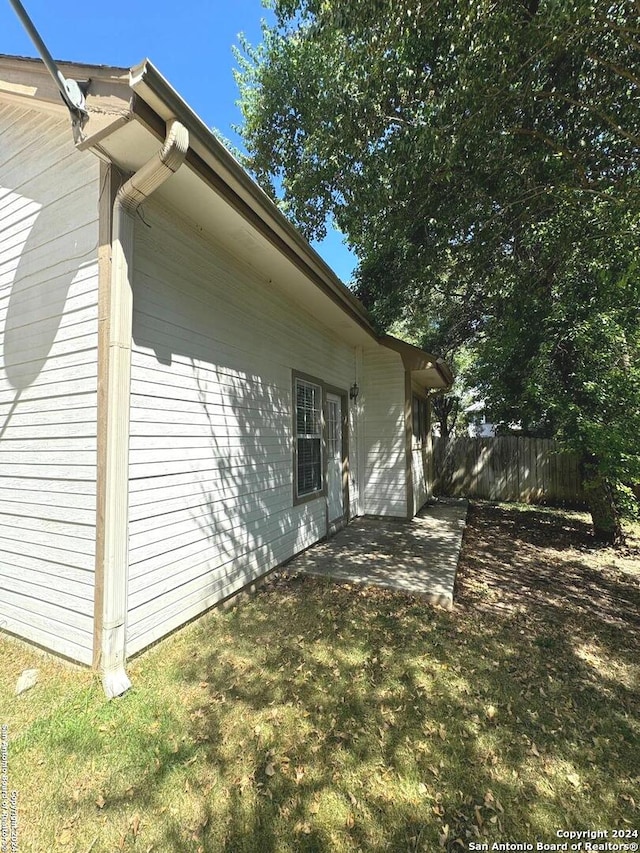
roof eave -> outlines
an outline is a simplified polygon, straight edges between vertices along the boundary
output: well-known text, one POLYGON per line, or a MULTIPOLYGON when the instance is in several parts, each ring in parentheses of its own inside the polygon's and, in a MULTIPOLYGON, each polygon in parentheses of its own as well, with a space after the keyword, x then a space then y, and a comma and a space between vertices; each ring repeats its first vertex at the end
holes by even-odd
POLYGON ((175 117, 189 128, 192 148, 206 163, 236 194, 244 203, 248 205, 277 236, 286 243, 323 287, 374 339, 378 339, 372 320, 365 308, 276 206, 268 195, 261 189, 240 164, 149 60, 146 59, 130 71, 130 86, 134 93, 164 121, 175 117))
MULTIPOLYGON (((154 123, 156 132, 161 132, 163 124, 175 117, 189 128, 191 147, 195 155, 215 177, 217 185, 226 189, 226 194, 248 213, 252 221, 259 224, 264 233, 270 233, 274 243, 284 251, 334 303, 338 304, 374 341, 397 351, 402 357, 406 370, 427 370, 440 381, 431 387, 449 388, 453 380, 452 372, 441 359, 389 335, 379 335, 367 310, 295 228, 226 148, 148 59, 128 70, 111 66, 92 66, 79 63, 59 62, 61 69, 90 81, 88 107, 91 119, 86 138, 77 144, 79 148, 92 150, 99 156, 105 157, 100 141, 133 119, 154 123)), ((2 92, 20 99, 35 100, 62 113, 65 109, 41 61, 33 58, 0 55, 0 66, 19 73, 19 83, 23 80, 26 67, 35 75, 33 88, 13 83, 14 92, 2 92)))
POLYGON ((381 344, 400 354, 405 369, 412 372, 421 372, 428 371, 430 388, 440 390, 447 390, 451 387, 454 378, 451 370, 444 360, 413 345, 387 334, 381 336, 379 340, 381 344))

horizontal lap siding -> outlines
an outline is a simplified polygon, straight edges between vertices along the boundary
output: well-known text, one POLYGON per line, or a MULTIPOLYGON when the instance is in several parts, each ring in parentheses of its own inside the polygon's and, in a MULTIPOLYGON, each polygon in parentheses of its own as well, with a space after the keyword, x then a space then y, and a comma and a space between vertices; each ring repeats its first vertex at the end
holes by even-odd
POLYGON ((145 219, 151 227, 139 224, 136 231, 130 457, 130 542, 128 654, 134 653, 325 536, 325 500, 316 500, 294 507, 292 496, 292 369, 316 376, 328 383, 348 390, 355 376, 355 352, 215 244, 203 238, 192 226, 155 204, 146 206, 145 219))
POLYGON ((0 106, 0 327, 1 331, 0 412, 0 625, 8 631, 83 663, 91 663, 94 586, 96 448, 97 256, 99 168, 95 157, 75 151, 69 122, 12 106, 0 106))
POLYGON ((364 418, 364 458, 365 462, 364 485, 364 510, 366 514, 406 517, 406 466, 404 404, 405 375, 401 357, 396 353, 383 347, 364 351, 364 383, 363 396, 364 418))

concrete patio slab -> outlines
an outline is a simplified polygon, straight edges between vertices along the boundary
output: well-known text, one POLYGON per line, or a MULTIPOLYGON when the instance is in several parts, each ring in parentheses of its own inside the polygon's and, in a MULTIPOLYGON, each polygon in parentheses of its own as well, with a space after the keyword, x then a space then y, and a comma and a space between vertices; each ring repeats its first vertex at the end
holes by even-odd
POLYGON ((383 586, 423 596, 431 602, 449 609, 453 606, 453 595, 455 578, 466 520, 468 504, 466 500, 445 499, 426 507, 411 521, 379 518, 357 518, 332 538, 310 548, 287 565, 290 570, 325 576, 342 581, 383 586))

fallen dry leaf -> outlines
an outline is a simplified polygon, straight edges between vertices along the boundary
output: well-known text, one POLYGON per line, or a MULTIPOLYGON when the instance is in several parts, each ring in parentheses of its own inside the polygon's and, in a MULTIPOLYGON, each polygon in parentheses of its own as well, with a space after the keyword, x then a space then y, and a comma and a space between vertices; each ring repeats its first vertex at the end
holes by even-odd
POLYGON ((140 822, 141 824, 140 816, 136 814, 130 822, 130 827, 134 840, 138 836, 140 828, 140 822))
POLYGON ((57 840, 59 844, 65 846, 71 843, 72 839, 72 833, 67 829, 63 829, 57 836, 57 840))

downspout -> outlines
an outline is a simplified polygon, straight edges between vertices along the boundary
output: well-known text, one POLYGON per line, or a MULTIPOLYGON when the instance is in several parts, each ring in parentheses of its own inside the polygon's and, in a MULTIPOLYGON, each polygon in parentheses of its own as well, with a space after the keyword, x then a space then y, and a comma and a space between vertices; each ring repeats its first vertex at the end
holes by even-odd
POLYGON ((128 600, 128 512, 131 355, 133 324, 133 264, 135 215, 141 204, 173 174, 180 168, 187 154, 189 137, 187 129, 175 119, 167 122, 165 145, 119 189, 113 207, 111 253, 111 268, 106 405, 104 553, 104 593, 102 619, 100 665, 103 687, 108 699, 120 695, 131 686, 126 670, 126 631, 128 600))

